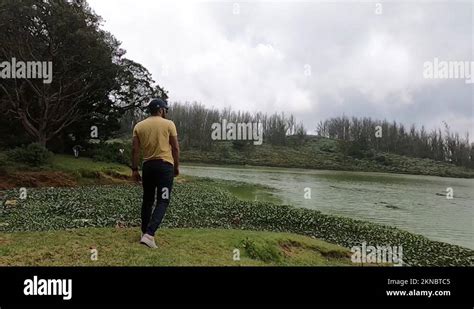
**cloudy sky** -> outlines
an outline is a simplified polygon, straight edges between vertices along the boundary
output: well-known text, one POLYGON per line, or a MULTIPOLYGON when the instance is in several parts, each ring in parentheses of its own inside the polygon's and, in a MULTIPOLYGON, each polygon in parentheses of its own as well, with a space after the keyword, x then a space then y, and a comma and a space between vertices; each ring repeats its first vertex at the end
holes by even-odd
POLYGON ((253 111, 293 113, 297 119, 303 121, 309 132, 314 131, 317 121, 340 115, 361 116, 400 121, 408 125, 412 123, 432 128, 441 126, 443 120, 460 133, 470 132, 472 142, 474 136, 473 95, 474 84, 466 84, 465 79, 424 79, 424 64, 437 58, 441 61, 474 61, 473 1, 415 1, 383 2, 382 7, 371 1, 240 1, 187 1, 127 0, 88 0, 94 11, 104 18, 103 28, 111 32, 122 42, 128 57, 142 64, 152 73, 155 80, 169 91, 171 101, 196 101, 210 107, 239 109, 253 111))

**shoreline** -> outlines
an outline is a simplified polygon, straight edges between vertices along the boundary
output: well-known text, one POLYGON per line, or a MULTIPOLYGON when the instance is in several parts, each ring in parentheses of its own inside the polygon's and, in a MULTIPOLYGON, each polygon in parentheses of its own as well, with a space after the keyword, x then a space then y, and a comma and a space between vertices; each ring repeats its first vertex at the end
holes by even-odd
POLYGON ((357 170, 335 169, 321 168, 323 169, 311 168, 292 167, 284 166, 286 167, 264 165, 234 164, 229 164, 225 163, 221 164, 217 163, 212 163, 194 162, 184 161, 180 163, 180 167, 207 167, 239 169, 251 169, 255 171, 262 170, 262 171, 271 172, 277 169, 284 170, 296 174, 302 174, 310 172, 310 174, 317 174, 326 172, 357 173, 364 174, 369 173, 380 176, 402 176, 404 177, 409 176, 418 177, 416 176, 431 177, 439 177, 445 179, 474 179, 474 177, 464 177, 446 176, 427 174, 418 174, 406 173, 383 171, 357 170))
POLYGON ((349 169, 342 167, 326 166, 319 168, 312 166, 304 167, 296 165, 283 165, 273 164, 264 165, 244 164, 228 162, 222 162, 216 161, 212 162, 199 160, 189 160, 185 159, 185 160, 180 161, 180 165, 212 166, 217 167, 240 168, 253 168, 268 169, 273 168, 303 170, 308 171, 334 171, 349 172, 372 173, 376 173, 393 175, 424 176, 430 176, 446 178, 463 179, 474 179, 474 171, 468 170, 465 172, 471 174, 467 175, 457 173, 449 175, 438 173, 415 173, 408 171, 393 170, 395 171, 373 168, 375 169, 349 169))
MULTIPOLYGON (((409 266, 470 266, 474 251, 468 248, 437 241, 433 241, 421 235, 408 232, 397 228, 349 218, 325 214, 315 210, 303 209, 288 205, 279 205, 269 202, 253 202, 240 200, 224 189, 217 188, 215 184, 196 181, 177 182, 172 206, 163 223, 163 228, 217 228, 259 231, 293 233, 316 238, 326 242, 348 248, 359 245, 364 242, 371 245, 379 245, 390 244, 403 246, 404 260, 409 266)), ((138 185, 124 184, 120 185, 105 185, 68 188, 42 188, 30 190, 28 200, 19 202, 17 207, 6 213, 2 212, 2 222, 10 225, 0 225, 0 233, 12 233, 24 231, 40 231, 95 227, 111 227, 121 224, 126 227, 139 226, 138 207, 141 195, 141 189, 138 185), (64 208, 75 207, 72 214, 64 208)))

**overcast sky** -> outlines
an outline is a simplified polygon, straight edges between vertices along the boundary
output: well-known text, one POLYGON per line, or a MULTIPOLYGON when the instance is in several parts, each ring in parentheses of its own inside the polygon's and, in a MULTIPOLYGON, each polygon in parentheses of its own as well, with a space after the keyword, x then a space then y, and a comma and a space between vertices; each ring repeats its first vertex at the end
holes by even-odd
POLYGON ((297 119, 303 121, 309 132, 315 129, 317 122, 333 116, 369 116, 374 118, 400 121, 408 125, 412 123, 430 128, 442 126, 443 119, 454 129, 463 134, 469 130, 472 142, 474 138, 473 94, 474 84, 466 84, 464 79, 427 79, 423 77, 424 63, 432 60, 474 61, 473 22, 473 1, 443 1, 383 2, 382 14, 378 14, 375 2, 323 1, 258 1, 252 2, 214 1, 88 0, 95 13, 104 18, 103 28, 109 31, 120 40, 127 51, 127 57, 144 65, 152 74, 155 81, 169 91, 170 101, 196 101, 210 107, 269 112, 282 111, 294 114, 297 119))

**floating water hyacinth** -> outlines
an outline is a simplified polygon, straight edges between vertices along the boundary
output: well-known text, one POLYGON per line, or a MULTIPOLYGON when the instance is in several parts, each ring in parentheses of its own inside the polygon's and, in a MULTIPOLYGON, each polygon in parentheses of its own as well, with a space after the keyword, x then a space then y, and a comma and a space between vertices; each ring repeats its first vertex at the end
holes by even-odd
MULTIPOLYGON (((164 228, 224 228, 258 230, 296 233, 314 237, 349 248, 365 243, 382 245, 403 246, 403 260, 407 265, 418 266, 470 266, 474 250, 436 241, 395 228, 347 218, 323 214, 317 211, 259 201, 252 202, 239 200, 225 190, 217 188, 216 183, 196 182, 176 183, 172 193, 172 199, 163 223, 164 228)), ((141 186, 131 185, 115 185, 113 186, 93 186, 70 188, 53 188, 29 189, 28 199, 18 201, 17 207, 3 210, 0 214, 0 232, 56 230, 89 227, 139 226, 142 191, 141 186)), ((13 191, 4 191, 3 195, 8 196, 13 195, 13 191)))

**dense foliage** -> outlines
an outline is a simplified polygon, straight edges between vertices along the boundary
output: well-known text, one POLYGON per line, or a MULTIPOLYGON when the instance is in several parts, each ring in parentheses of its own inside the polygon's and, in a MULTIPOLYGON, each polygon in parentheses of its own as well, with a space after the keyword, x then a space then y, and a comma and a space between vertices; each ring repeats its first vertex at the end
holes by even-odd
POLYGON ((374 120, 370 118, 358 118, 354 117, 350 118, 344 116, 342 117, 332 118, 318 124, 317 131, 319 136, 346 141, 346 145, 345 152, 350 155, 362 157, 369 150, 405 155, 413 157, 427 158, 439 161, 455 163, 455 165, 474 168, 474 143, 470 144, 468 134, 463 138, 457 133, 452 133, 448 125, 444 122, 444 133, 439 129, 427 132, 423 126, 419 130, 413 125, 408 129, 402 124, 396 122, 390 123, 387 121, 374 120), (380 137, 377 137, 377 127, 381 128, 380 137))
POLYGON ((36 167, 47 164, 52 158, 53 154, 49 151, 43 146, 37 143, 33 143, 26 146, 15 148, 7 152, 7 156, 9 160, 21 163, 24 163, 31 166, 36 167))
POLYGON ((21 129, 22 140, 26 137, 44 146, 58 139, 67 144, 67 136, 71 133, 76 143, 91 137, 91 126, 99 128, 98 138, 103 140, 119 128, 119 119, 126 111, 142 105, 151 97, 155 96, 161 88, 155 85, 147 69, 135 62, 124 57, 125 51, 120 46, 120 42, 111 34, 101 29, 101 18, 92 11, 85 0, 53 0, 49 1, 33 0, 1 0, 0 5, 0 60, 5 61, 39 61, 52 64, 52 83, 43 83, 43 79, 29 78, 16 78, 2 79, 0 86, 0 133, 8 135, 5 139, 14 144, 16 140, 10 137, 21 129), (5 130, 7 125, 13 127, 14 131, 5 130))
POLYGON ((115 142, 111 143, 107 143, 91 144, 84 154, 98 161, 107 162, 118 163, 126 165, 131 165, 131 142, 115 142))

